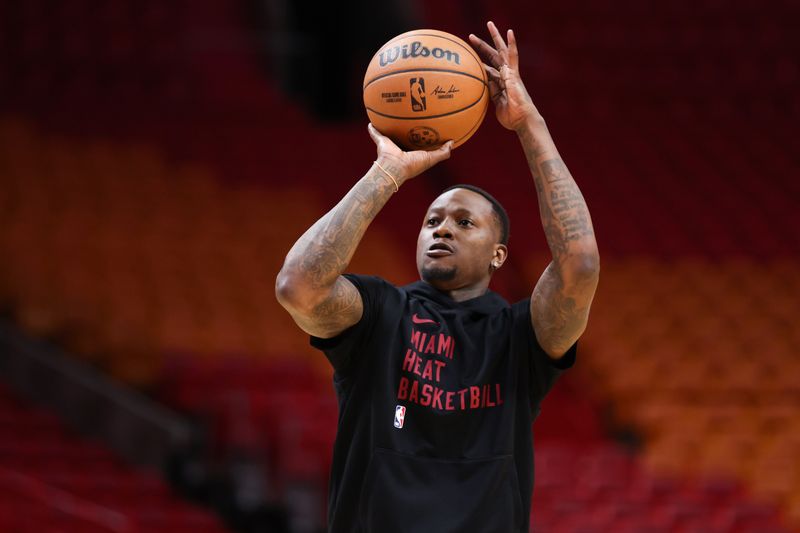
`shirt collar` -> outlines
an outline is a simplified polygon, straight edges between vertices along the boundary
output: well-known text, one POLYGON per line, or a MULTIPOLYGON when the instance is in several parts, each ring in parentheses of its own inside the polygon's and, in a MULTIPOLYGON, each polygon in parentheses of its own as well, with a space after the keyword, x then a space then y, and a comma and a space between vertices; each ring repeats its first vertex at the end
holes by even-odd
POLYGON ((454 300, 446 294, 438 290, 431 285, 424 281, 420 280, 410 284, 404 287, 407 292, 413 296, 425 298, 433 301, 443 306, 451 308, 457 308, 480 312, 484 314, 490 314, 509 307, 509 304, 498 294, 490 290, 482 295, 464 301, 458 302, 454 300))

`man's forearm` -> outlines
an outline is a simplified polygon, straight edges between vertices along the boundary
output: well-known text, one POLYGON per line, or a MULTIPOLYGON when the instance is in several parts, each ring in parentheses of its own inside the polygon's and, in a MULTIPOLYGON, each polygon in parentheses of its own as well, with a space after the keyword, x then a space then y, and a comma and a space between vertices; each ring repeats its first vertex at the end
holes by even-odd
POLYGON ((552 254, 555 266, 561 270, 577 265, 581 267, 597 258, 598 253, 589 210, 577 185, 559 154, 543 120, 539 115, 529 120, 518 132, 519 138, 525 152, 537 191, 541 222, 552 254))
POLYGON ((367 173, 351 189, 339 203, 305 232, 289 251, 280 275, 291 276, 295 285, 299 284, 305 289, 313 291, 332 287, 337 278, 343 273, 349 264, 357 247, 369 225, 395 191, 394 185, 374 164, 367 173))

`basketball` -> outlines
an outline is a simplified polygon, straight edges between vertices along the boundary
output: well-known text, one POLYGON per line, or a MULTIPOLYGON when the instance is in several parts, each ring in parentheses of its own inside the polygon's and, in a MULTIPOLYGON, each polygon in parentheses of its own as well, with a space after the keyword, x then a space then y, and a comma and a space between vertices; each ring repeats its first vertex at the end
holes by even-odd
POLYGON ((482 122, 487 110, 489 98, 487 78, 479 57, 469 44, 453 35, 438 30, 422 29, 407 32, 395 37, 382 46, 370 61, 364 78, 363 97, 367 115, 374 126, 404 150, 434 149, 450 140, 454 140, 454 147, 461 145, 475 133, 482 122))

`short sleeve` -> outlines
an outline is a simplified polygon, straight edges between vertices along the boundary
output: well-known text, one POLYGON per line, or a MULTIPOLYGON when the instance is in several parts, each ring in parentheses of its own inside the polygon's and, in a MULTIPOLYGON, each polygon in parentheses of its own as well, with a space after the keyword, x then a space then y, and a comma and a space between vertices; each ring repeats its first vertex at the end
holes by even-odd
POLYGON ((527 365, 523 364, 523 368, 527 367, 529 386, 530 405, 536 408, 553 386, 563 371, 573 366, 576 360, 577 342, 571 346, 565 354, 558 359, 551 358, 540 345, 536 337, 531 320, 530 307, 530 298, 514 303, 513 309, 515 340, 524 347, 520 356, 527 358, 527 365))
POLYGON ((335 337, 329 338, 310 337, 310 344, 323 352, 332 365, 337 374, 346 375, 357 358, 368 338, 370 331, 374 328, 382 303, 387 282, 378 277, 349 274, 343 275, 356 287, 360 294, 363 304, 363 311, 361 319, 355 324, 335 337))

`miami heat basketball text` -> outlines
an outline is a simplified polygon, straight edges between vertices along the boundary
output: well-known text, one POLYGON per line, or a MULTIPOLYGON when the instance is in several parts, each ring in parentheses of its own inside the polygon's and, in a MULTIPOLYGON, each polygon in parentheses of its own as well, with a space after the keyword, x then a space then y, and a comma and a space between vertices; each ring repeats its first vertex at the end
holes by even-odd
POLYGON ((494 407, 503 404, 502 392, 500 383, 474 385, 456 390, 447 390, 441 383, 448 364, 455 356, 455 338, 444 333, 430 334, 412 327, 410 342, 402 362, 402 370, 405 375, 400 378, 396 400, 413 403, 436 410, 445 411, 465 410, 494 407))

